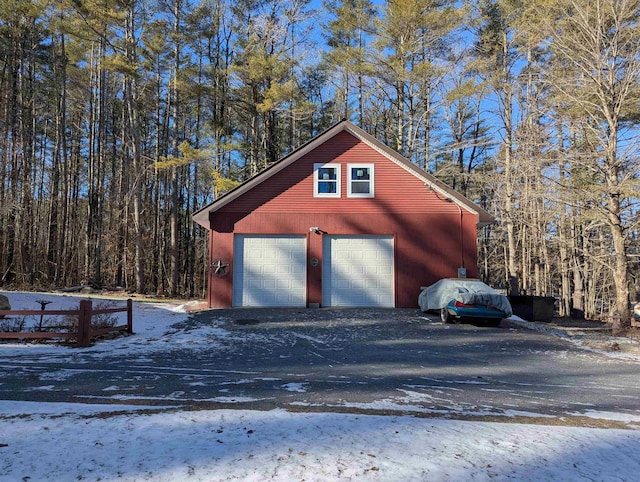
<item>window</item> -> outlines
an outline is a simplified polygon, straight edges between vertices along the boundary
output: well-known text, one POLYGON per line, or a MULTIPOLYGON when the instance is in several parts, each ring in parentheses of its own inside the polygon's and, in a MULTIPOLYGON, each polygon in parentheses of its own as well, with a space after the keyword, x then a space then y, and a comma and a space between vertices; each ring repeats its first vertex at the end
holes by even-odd
POLYGON ((316 164, 314 167, 314 197, 327 197, 336 198, 341 196, 340 177, 340 165, 328 164, 316 164))
POLYGON ((371 164, 349 164, 347 172, 349 177, 348 182, 348 197, 374 197, 374 166, 371 164))

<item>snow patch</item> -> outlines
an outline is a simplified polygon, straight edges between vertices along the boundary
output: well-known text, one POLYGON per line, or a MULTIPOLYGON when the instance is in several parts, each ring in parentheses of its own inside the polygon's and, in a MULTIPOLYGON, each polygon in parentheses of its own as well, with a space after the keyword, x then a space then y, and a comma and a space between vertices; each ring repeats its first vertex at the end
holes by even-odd
MULTIPOLYGON (((0 442, 0 453, 7 454, 2 463, 2 480, 89 480, 150 481, 183 480, 217 481, 302 480, 334 482, 348 480, 605 480, 635 480, 640 469, 640 431, 423 419, 405 416, 380 416, 327 413, 290 413, 283 410, 261 411, 231 410, 201 411, 171 411, 163 413, 114 414, 102 418, 100 410, 113 411, 117 406, 81 406, 66 404, 36 404, 27 406, 31 416, 4 419, 0 442)), ((0 406, 5 413, 10 407, 4 401, 0 406)))
POLYGON ((568 415, 581 416, 596 419, 606 420, 617 421, 625 423, 640 423, 640 414, 634 414, 611 412, 600 411, 592 410, 587 410, 584 412, 578 412, 568 413, 568 415))
POLYGON ((288 391, 293 392, 303 393, 307 391, 310 384, 306 383, 288 383, 286 384, 281 385, 282 388, 288 391))

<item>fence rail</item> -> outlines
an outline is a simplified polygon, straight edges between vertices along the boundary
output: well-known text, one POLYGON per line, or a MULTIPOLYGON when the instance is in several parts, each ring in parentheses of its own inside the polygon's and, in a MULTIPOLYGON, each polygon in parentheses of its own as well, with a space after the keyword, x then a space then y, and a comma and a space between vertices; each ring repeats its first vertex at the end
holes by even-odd
POLYGON ((93 337, 110 333, 124 331, 132 335, 133 331, 133 314, 132 309, 133 303, 131 299, 127 299, 126 307, 119 308, 93 309, 91 300, 81 300, 79 309, 75 310, 0 310, 0 318, 7 316, 78 316, 78 331, 74 332, 0 332, 0 339, 53 339, 57 338, 68 339, 75 339, 77 347, 89 347, 93 337), (127 312, 127 324, 107 328, 93 329, 91 324, 92 316, 102 314, 122 313, 127 312))

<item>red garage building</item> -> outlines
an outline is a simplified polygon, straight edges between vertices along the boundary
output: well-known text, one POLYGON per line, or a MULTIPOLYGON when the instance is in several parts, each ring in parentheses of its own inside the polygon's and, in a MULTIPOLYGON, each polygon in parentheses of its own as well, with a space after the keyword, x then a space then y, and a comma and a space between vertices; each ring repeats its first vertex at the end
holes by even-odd
POLYGON ((444 277, 455 277, 462 266, 469 277, 477 277, 477 227, 494 222, 490 214, 348 121, 342 121, 193 215, 195 221, 210 230, 210 263, 208 302, 210 307, 309 307, 317 306, 364 307, 416 307, 421 285, 428 285, 444 277))

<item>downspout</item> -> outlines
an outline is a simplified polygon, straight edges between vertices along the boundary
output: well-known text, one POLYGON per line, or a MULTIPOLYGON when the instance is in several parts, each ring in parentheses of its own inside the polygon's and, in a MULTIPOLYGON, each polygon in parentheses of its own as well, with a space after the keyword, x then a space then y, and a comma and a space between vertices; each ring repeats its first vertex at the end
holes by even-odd
POLYGON ((461 268, 465 268, 466 271, 466 267, 465 266, 464 249, 463 216, 462 210, 460 206, 457 204, 455 205, 458 207, 459 213, 459 233, 460 237, 461 263, 461 268))
POLYGON ((211 265, 213 262, 214 246, 213 225, 213 221, 211 213, 209 213, 209 221, 210 225, 209 230, 209 256, 207 266, 207 290, 208 308, 213 308, 213 291, 212 282, 213 274, 211 269, 211 265))

